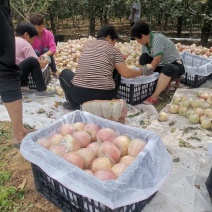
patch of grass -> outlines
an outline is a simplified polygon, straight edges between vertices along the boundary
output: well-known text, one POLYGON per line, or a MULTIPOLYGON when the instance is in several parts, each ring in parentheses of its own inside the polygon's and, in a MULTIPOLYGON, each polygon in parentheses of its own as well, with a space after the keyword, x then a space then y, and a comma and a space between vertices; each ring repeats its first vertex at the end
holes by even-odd
MULTIPOLYGON (((0 158, 1 160, 4 156, 4 154, 8 152, 13 148, 12 145, 6 145, 1 147, 0 148, 0 158)), ((0 166, 1 168, 1 164, 0 162, 0 166)))
POLYGON ((2 186, 5 182, 9 180, 11 175, 9 172, 1 171, 0 172, 0 185, 2 186))
POLYGON ((10 187, 0 186, 0 211, 3 212, 13 211, 17 211, 18 204, 16 204, 14 200, 18 198, 18 199, 22 199, 24 198, 24 194, 23 190, 18 190, 14 187, 10 187))
POLYGON ((0 126, 0 140, 2 141, 3 140, 7 140, 12 139, 13 136, 12 129, 4 129, 4 127, 0 126))
POLYGON ((23 199, 24 197, 24 191, 16 188, 14 187, 8 187, 4 185, 7 181, 9 181, 11 175, 10 172, 4 171, 0 171, 0 211, 3 212, 13 211, 17 211, 16 209, 19 207, 17 203, 15 203, 15 200, 18 199, 23 199))

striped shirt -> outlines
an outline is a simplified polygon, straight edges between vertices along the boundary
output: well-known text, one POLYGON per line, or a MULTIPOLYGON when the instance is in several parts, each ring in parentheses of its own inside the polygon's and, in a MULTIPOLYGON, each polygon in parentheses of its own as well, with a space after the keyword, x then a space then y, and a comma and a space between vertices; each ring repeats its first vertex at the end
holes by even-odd
POLYGON ((150 32, 150 48, 148 45, 142 46, 142 53, 147 53, 153 58, 160 55, 162 56, 159 66, 162 66, 166 64, 169 64, 176 60, 180 58, 179 54, 174 44, 170 39, 163 35, 164 34, 150 32))
POLYGON ((96 40, 94 41, 90 41, 84 44, 78 65, 78 68, 72 82, 76 86, 94 89, 111 90, 115 88, 115 84, 113 78, 113 72, 115 68, 115 64, 119 63, 124 61, 123 57, 120 51, 106 41, 104 40, 96 40))

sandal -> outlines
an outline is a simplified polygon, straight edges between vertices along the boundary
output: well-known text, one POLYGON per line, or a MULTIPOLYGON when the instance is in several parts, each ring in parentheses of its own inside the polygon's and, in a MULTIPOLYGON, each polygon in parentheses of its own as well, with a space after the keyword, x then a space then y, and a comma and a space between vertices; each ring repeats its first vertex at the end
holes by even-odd
POLYGON ((150 105, 152 105, 158 102, 158 99, 153 100, 152 97, 148 97, 144 102, 143 100, 143 104, 150 105))
MULTIPOLYGON (((13 143, 13 147, 18 148, 20 148, 21 143, 13 143)), ((30 133, 36 131, 36 129, 32 129, 34 128, 31 129, 27 129, 28 131, 25 136, 30 133)))

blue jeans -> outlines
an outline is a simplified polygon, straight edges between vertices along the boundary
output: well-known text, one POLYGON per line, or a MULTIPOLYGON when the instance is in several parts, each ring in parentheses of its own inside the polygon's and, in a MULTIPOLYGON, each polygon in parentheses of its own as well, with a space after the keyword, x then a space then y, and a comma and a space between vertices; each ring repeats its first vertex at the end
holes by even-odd
MULTIPOLYGON (((49 65, 52 71, 53 72, 57 72, 57 70, 55 62, 53 55, 50 56, 51 62, 49 65)), ((38 51, 40 50, 35 50, 35 52, 38 57, 45 53, 46 52, 50 51, 49 50, 48 48, 44 48, 43 51, 43 52, 38 51)))

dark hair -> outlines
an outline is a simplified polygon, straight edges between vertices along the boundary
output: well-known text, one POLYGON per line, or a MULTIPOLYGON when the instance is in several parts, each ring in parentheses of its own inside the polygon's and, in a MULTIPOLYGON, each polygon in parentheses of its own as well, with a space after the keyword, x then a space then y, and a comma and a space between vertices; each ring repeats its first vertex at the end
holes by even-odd
POLYGON ((103 38, 107 38, 105 37, 110 36, 111 40, 115 40, 116 38, 116 41, 119 37, 114 27, 115 26, 109 25, 105 26, 104 26, 98 31, 97 35, 97 39, 103 38))
POLYGON ((32 23, 34 25, 38 25, 39 26, 44 24, 44 19, 42 15, 43 14, 37 13, 33 13, 35 14, 31 14, 30 17, 30 23, 32 23))
POLYGON ((15 31, 17 36, 23 36, 25 32, 27 32, 30 38, 31 38, 38 35, 38 33, 34 25, 30 23, 26 22, 22 22, 18 24, 15 31))
POLYGON ((131 30, 131 37, 135 38, 139 38, 139 40, 142 36, 142 34, 147 35, 150 33, 149 25, 142 21, 137 21, 139 22, 136 22, 133 26, 131 30))

